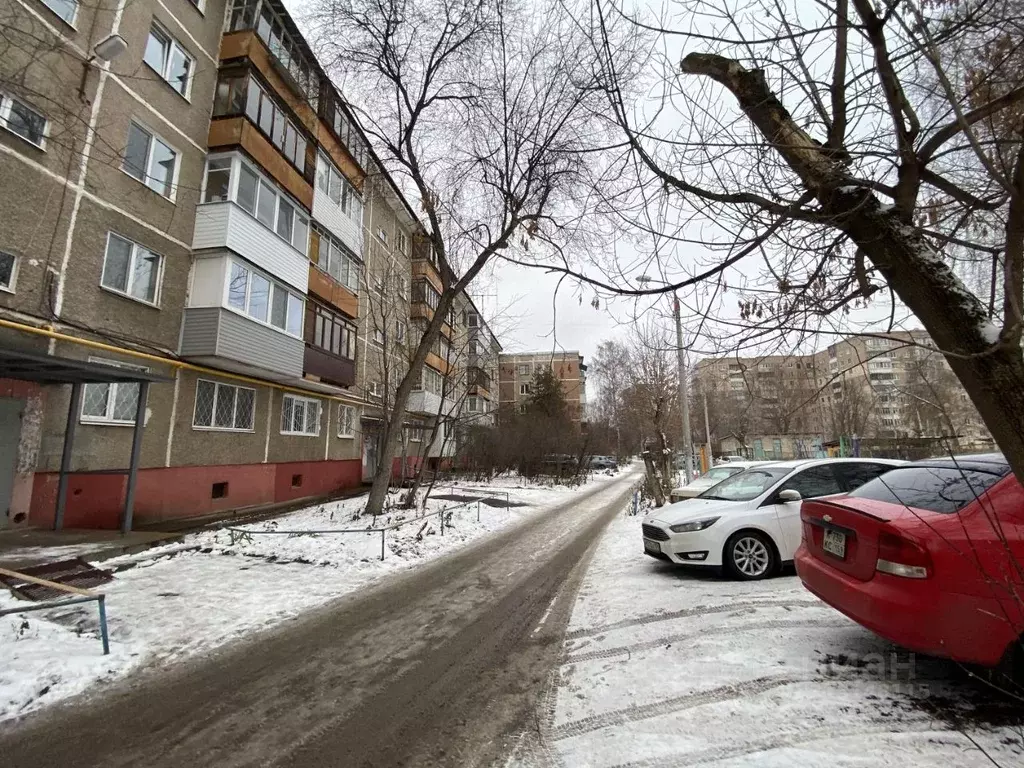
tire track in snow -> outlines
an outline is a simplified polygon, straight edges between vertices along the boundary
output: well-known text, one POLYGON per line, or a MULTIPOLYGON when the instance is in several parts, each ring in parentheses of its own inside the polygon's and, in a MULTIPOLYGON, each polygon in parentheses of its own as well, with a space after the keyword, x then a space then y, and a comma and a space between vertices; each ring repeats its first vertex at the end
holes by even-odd
POLYGON ((723 626, 697 630, 665 636, 654 640, 597 651, 593 651, 565 656, 562 663, 564 665, 611 658, 636 651, 653 650, 672 643, 713 635, 751 631, 811 627, 829 629, 844 626, 846 622, 839 620, 801 619, 760 622, 749 627, 723 626))
POLYGON ((787 677, 763 677, 744 682, 687 694, 644 705, 636 705, 566 723, 551 730, 548 736, 553 742, 613 726, 652 718, 695 707, 763 693, 772 689, 805 681, 797 678, 787 677))
POLYGON ((598 626, 582 628, 566 633, 565 637, 566 641, 597 635, 610 631, 640 625, 645 625, 659 622, 708 614, 734 612, 754 608, 773 607, 792 608, 821 607, 822 603, 816 600, 765 600, 761 601, 747 601, 718 605, 708 605, 668 612, 653 614, 634 619, 629 619, 598 626))
MULTIPOLYGON (((849 737, 895 735, 910 733, 952 733, 950 729, 933 720, 932 719, 902 720, 897 723, 882 721, 845 726, 831 726, 777 733, 769 737, 697 751, 685 752, 614 765, 609 768, 680 768, 684 766, 695 766, 728 759, 746 757, 778 749, 803 746, 817 742, 849 737)), ((964 745, 969 746, 965 739, 964 745)))

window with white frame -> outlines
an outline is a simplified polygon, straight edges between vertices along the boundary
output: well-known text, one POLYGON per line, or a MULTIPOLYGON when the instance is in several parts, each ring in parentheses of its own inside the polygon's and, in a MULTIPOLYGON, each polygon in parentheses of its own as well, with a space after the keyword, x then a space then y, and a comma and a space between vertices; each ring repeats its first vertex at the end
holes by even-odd
POLYGON ((412 422, 407 428, 410 442, 422 442, 424 435, 424 426, 422 422, 412 422))
POLYGON ((130 122, 128 136, 122 164, 123 171, 163 196, 173 198, 174 185, 178 164, 178 153, 159 138, 134 122, 130 122))
POLYGON ((382 389, 381 382, 377 381, 372 381, 367 384, 367 394, 372 397, 379 398, 382 394, 382 389))
POLYGON ((0 290, 14 292, 14 288, 17 275, 17 271, 18 261, 17 257, 10 253, 0 251, 0 290))
POLYGON ((383 329, 375 325, 373 332, 373 336, 372 336, 374 343, 378 345, 383 346, 385 342, 385 333, 383 329))
POLYGON ((77 0, 42 0, 43 4, 47 6, 50 10, 68 24, 73 26, 76 18, 79 4, 77 0))
POLYGON ((203 13, 205 4, 204 0, 189 0, 194 7, 201 12, 203 13))
POLYGON ((337 438, 353 438, 355 434, 356 410, 354 406, 340 405, 337 438))
POLYGON ((46 139, 48 131, 48 122, 45 116, 23 102, 7 94, 0 92, 0 126, 40 149, 45 149, 46 139))
POLYGON ((376 234, 379 240, 386 245, 388 244, 389 240, 388 232, 385 229, 378 227, 376 234))
POLYGON ((396 251, 403 255, 409 255, 409 242, 407 234, 403 231, 399 230, 396 233, 396 251))
POLYGON ((355 188, 327 155, 323 152, 318 152, 317 187, 323 193, 353 221, 357 226, 361 226, 362 220, 362 200, 355 188))
POLYGON ((469 313, 467 316, 467 323, 468 327, 473 328, 477 328, 479 325, 479 316, 475 313, 469 313))
POLYGON ((195 69, 195 61, 185 48, 160 26, 154 23, 151 27, 144 53, 144 62, 150 67, 176 91, 187 98, 190 92, 192 76, 195 69))
MULTIPOLYGON (((83 392, 81 418, 82 422, 101 424, 134 424, 137 414, 140 388, 138 383, 120 382, 86 383, 83 392)), ((139 371, 148 371, 145 367, 99 358, 90 357, 88 361, 120 368, 139 371)))
POLYGON ((199 378, 197 384, 194 411, 193 428, 198 429, 233 431, 253 431, 254 425, 256 390, 251 388, 236 386, 199 378))
POLYGON ((444 377, 437 370, 425 365, 421 371, 420 379, 415 388, 415 389, 429 392, 440 395, 443 389, 444 377))
POLYGON ((396 343, 403 344, 405 341, 405 325, 403 321, 397 320, 395 327, 395 339, 396 343))
POLYGON ((310 436, 318 436, 320 432, 321 402, 319 400, 292 395, 284 394, 282 406, 281 433, 286 434, 310 436))
POLYGON ((290 335, 301 338, 304 309, 304 303, 302 298, 272 279, 237 261, 232 260, 229 264, 229 280, 227 290, 227 306, 258 321, 275 327, 290 335))
POLYGON ((101 285, 105 288, 143 302, 154 305, 158 303, 160 279, 163 257, 136 243, 112 232, 108 232, 106 248, 101 276, 101 285))
POLYGON ((481 402, 481 398, 474 396, 468 396, 468 411, 472 413, 477 413, 482 412, 481 402))
POLYGON ((518 367, 518 374, 521 376, 525 375, 527 376, 531 374, 531 364, 520 364, 518 367))
POLYGON ((211 157, 207 163, 203 202, 219 202, 232 201, 305 256, 308 250, 309 238, 309 218, 298 203, 237 155, 211 157))
POLYGON ((352 292, 358 294, 360 290, 360 283, 362 275, 362 264, 348 247, 344 245, 325 230, 319 227, 313 227, 313 238, 317 245, 318 253, 318 267, 352 292))
POLYGON ((468 350, 470 355, 476 355, 481 353, 481 348, 479 343, 475 338, 469 341, 469 346, 468 350))
POLYGON ((399 298, 404 301, 408 301, 409 291, 409 281, 407 277, 398 274, 395 279, 396 291, 399 298))
POLYGON ((531 392, 531 386, 528 384, 520 384, 520 395, 529 395, 531 392))

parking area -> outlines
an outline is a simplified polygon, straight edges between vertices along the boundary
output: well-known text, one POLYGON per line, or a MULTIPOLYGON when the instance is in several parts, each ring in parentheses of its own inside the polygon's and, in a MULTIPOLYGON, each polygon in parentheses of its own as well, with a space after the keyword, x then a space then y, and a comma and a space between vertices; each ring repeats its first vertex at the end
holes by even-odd
POLYGON ((1000 698, 953 663, 917 656, 893 647, 813 597, 792 573, 766 581, 736 582, 684 570, 643 555, 639 518, 621 516, 611 524, 589 566, 571 618, 560 667, 551 686, 546 715, 538 728, 539 739, 524 737, 511 764, 646 768, 713 764, 717 766, 1007 766, 1024 764, 1024 709, 1000 698))

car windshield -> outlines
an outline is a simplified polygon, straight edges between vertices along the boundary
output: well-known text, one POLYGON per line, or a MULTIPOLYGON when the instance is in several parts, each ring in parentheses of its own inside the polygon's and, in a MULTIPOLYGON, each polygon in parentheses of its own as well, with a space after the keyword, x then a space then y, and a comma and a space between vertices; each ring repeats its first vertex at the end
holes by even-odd
POLYGON ((741 501, 749 501, 760 495, 791 471, 787 468, 772 468, 754 468, 734 474, 701 494, 697 498, 712 500, 741 501))
POLYGON ((735 468, 717 467, 709 470, 703 475, 701 479, 714 482, 719 482, 737 473, 742 471, 742 468, 735 468))
POLYGON ((864 498, 903 505, 913 508, 947 514, 955 513, 987 490, 1001 478, 1001 474, 949 467, 905 467, 894 469, 864 484, 850 493, 851 497, 864 498))

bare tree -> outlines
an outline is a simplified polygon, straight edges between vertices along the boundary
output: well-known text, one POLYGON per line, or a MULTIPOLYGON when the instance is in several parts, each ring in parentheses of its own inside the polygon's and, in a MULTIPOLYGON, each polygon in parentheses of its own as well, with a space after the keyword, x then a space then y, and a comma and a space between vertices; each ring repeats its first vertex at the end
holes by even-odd
MULTIPOLYGON (((1020 58, 1021 3, 978 0, 954 5, 874 4, 866 0, 846 0, 809 9, 773 0, 719 0, 680 4, 666 12, 671 28, 644 10, 593 0, 594 37, 611 95, 611 108, 632 149, 621 169, 637 168, 643 202, 633 223, 662 203, 675 212, 674 242, 701 242, 712 255, 696 264, 660 263, 674 290, 692 289, 689 303, 714 316, 730 276, 740 275, 739 317, 725 319, 750 340, 814 331, 821 318, 831 324, 891 291, 893 314, 899 301, 922 322, 1020 477, 1024 479, 1024 361, 1021 344, 1024 267, 1024 150, 1020 134, 1024 68, 1009 65, 1020 58), (615 28, 624 26, 643 30, 676 56, 651 59, 658 78, 654 105, 637 103, 616 87, 615 28), (978 284, 979 264, 988 279, 978 284), (709 291, 720 299, 709 305, 709 291)), ((619 286, 581 275, 602 290, 624 292, 619 286)))
MULTIPOLYGON (((602 96, 596 86, 595 62, 578 29, 560 14, 519 8, 508 2, 481 3, 470 0, 322 0, 313 5, 313 20, 323 61, 340 78, 347 75, 363 109, 362 122, 379 149, 384 164, 417 199, 425 218, 426 240, 413 245, 419 255, 437 264, 444 288, 394 395, 394 404, 383 421, 382 456, 394 456, 405 406, 426 356, 458 297, 494 256, 510 250, 525 253, 532 241, 569 245, 578 206, 577 193, 589 167, 579 151, 593 140, 592 114, 601 106, 602 96)), ((387 459, 378 465, 366 511, 380 511, 391 471, 387 459)))

